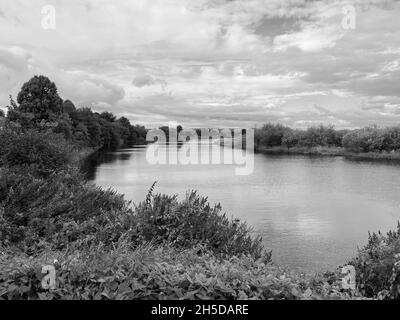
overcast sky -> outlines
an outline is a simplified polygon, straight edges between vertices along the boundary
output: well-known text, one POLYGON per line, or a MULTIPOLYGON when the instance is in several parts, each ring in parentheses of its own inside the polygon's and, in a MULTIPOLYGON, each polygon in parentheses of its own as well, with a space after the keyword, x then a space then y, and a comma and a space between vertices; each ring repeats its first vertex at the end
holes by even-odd
POLYGON ((389 125, 400 121, 400 1, 370 0, 363 1, 249 0, 244 1, 200 0, 187 1, 179 0, 69 0, 62 1, 0 0, 0 107, 8 106, 8 94, 16 95, 24 82, 37 73, 46 75, 57 84, 61 98, 71 100, 78 106, 90 106, 99 111, 111 111, 120 116, 125 116, 137 123, 153 126, 175 121, 187 126, 252 126, 270 121, 298 127, 331 123, 339 127, 356 127, 370 124, 389 125), (42 24, 42 7, 49 4, 56 8, 56 30, 43 29, 42 24), (356 29, 343 28, 343 7, 347 3, 356 7, 356 29))

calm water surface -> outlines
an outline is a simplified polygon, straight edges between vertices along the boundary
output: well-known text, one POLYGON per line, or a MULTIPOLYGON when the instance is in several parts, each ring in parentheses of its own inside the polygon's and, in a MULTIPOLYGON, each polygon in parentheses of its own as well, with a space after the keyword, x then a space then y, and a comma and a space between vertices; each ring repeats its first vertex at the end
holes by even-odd
POLYGON ((322 271, 341 265, 354 255, 358 246, 363 245, 367 239, 368 231, 386 231, 396 226, 400 216, 400 166, 389 163, 350 160, 339 157, 275 156, 255 154, 253 174, 246 176, 236 176, 233 165, 150 165, 146 159, 144 146, 106 154, 92 166, 89 175, 96 184, 103 187, 111 187, 124 194, 126 198, 138 202, 144 200, 147 191, 154 181, 158 181, 156 192, 184 195, 186 191, 193 189, 208 197, 211 202, 219 202, 228 214, 248 222, 258 234, 262 235, 265 247, 273 250, 273 258, 275 262, 303 271, 322 271))

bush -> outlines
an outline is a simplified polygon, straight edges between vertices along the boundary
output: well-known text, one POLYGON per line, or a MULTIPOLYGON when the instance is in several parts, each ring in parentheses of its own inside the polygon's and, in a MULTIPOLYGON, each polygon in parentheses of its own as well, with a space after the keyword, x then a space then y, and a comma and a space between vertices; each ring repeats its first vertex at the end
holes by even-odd
MULTIPOLYGON (((140 242, 146 242, 151 241, 169 243, 179 247, 189 248, 201 244, 206 245, 206 247, 216 253, 231 255, 249 254, 259 259, 263 255, 261 241, 260 237, 253 238, 248 227, 237 219, 233 220, 227 218, 225 214, 221 214, 221 209, 220 205, 210 206, 206 198, 198 196, 196 192, 192 191, 186 195, 186 198, 180 203, 175 196, 158 195, 152 196, 150 192, 147 200, 139 205, 136 211, 138 221, 136 231, 140 242)), ((268 260, 271 254, 266 254, 264 257, 268 260)))
POLYGON ((68 299, 102 300, 107 299, 219 299, 280 299, 348 299, 354 297, 351 293, 341 290, 336 274, 311 278, 303 275, 298 275, 248 256, 232 256, 228 259, 221 260, 212 253, 201 247, 182 250, 166 246, 156 246, 146 245, 133 250, 127 245, 122 243, 114 249, 106 251, 99 245, 77 251, 45 251, 34 259, 22 254, 6 253, 0 256, 0 299, 29 299, 33 300, 68 299), (57 268, 57 285, 55 290, 44 290, 41 285, 41 269, 43 265, 53 264, 54 259, 58 259, 57 268))
POLYGON ((9 167, 13 167, 17 170, 25 170, 36 176, 48 176, 52 173, 62 171, 71 164, 73 147, 67 143, 63 137, 50 131, 39 131, 30 129, 26 131, 7 128, 0 130, 0 165, 9 167))
POLYGON ((0 211, 2 222, 0 226, 0 241, 6 245, 14 245, 25 251, 33 252, 40 241, 47 241, 52 243, 55 248, 61 248, 76 241, 90 238, 97 242, 102 241, 109 244, 123 232, 117 232, 117 221, 131 212, 126 201, 112 190, 104 190, 88 185, 77 171, 62 172, 45 178, 40 178, 27 174, 20 174, 3 168, 0 173, 0 211), (115 226, 111 231, 110 226, 115 226))
POLYGON ((245 224, 229 219, 222 213, 219 205, 211 207, 206 198, 199 197, 195 192, 189 193, 184 201, 179 202, 175 196, 153 195, 149 193, 147 201, 142 203, 135 209, 120 195, 111 190, 103 190, 86 183, 79 172, 72 170, 56 173, 46 177, 36 177, 28 173, 21 174, 10 169, 0 170, 0 218, 3 222, 0 226, 0 240, 5 245, 14 245, 27 252, 34 252, 42 240, 48 242, 58 249, 74 245, 78 247, 83 243, 102 243, 108 247, 123 239, 129 239, 130 243, 136 246, 148 241, 171 244, 175 246, 188 248, 202 244, 216 253, 227 255, 249 254, 258 258, 263 256, 265 260, 270 260, 270 253, 262 253, 261 238, 253 238, 250 231, 245 224))
POLYGON ((368 127, 353 131, 347 134, 343 138, 343 145, 346 150, 353 152, 367 152, 380 151, 380 146, 384 140, 380 136, 377 127, 368 127))
POLYGON ((334 130, 333 126, 325 126, 321 125, 317 127, 311 127, 303 132, 299 131, 298 134, 299 138, 298 138, 300 146, 304 146, 308 148, 319 147, 341 147, 341 140, 343 132, 334 130))
POLYGON ((321 147, 342 147, 342 138, 348 132, 345 130, 335 130, 333 126, 321 126, 311 127, 305 130, 296 129, 292 129, 288 127, 285 127, 279 124, 266 124, 261 129, 257 129, 255 133, 255 145, 258 147, 271 147, 284 146, 289 149, 297 146, 300 147, 310 148, 321 147))
POLYGON ((400 150, 400 127, 393 127, 384 129, 382 134, 383 136, 383 141, 382 150, 389 151, 396 151, 400 150))
POLYGON ((268 147, 281 146, 282 144, 282 140, 284 136, 284 133, 289 129, 280 124, 266 124, 260 129, 256 130, 255 135, 255 142, 256 146, 268 147))
POLYGON ((301 138, 299 131, 291 130, 287 130, 284 134, 282 140, 282 145, 286 146, 289 149, 298 145, 301 138))
POLYGON ((352 131, 347 134, 343 137, 343 145, 348 151, 355 152, 392 152, 400 150, 400 127, 394 127, 382 129, 375 127, 367 127, 362 129, 352 131))
POLYGON ((368 297, 374 297, 381 296, 385 297, 398 298, 398 288, 400 285, 400 273, 393 278, 393 270, 396 260, 395 255, 400 253, 400 225, 399 223, 396 231, 390 231, 384 236, 381 232, 369 234, 368 243, 363 248, 359 249, 358 256, 349 263, 354 265, 356 269, 357 282, 358 288, 362 294, 368 297))

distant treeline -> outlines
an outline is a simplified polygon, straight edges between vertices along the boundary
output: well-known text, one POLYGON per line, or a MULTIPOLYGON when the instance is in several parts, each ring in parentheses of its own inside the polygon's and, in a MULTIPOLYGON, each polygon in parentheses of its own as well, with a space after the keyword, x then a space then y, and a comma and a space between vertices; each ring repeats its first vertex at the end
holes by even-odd
POLYGON ((346 151, 359 153, 364 152, 393 152, 400 151, 400 126, 389 127, 385 128, 379 128, 376 126, 372 126, 354 130, 335 130, 333 126, 325 126, 321 125, 303 130, 299 129, 294 129, 278 124, 265 124, 263 127, 255 130, 255 145, 256 149, 279 147, 285 147, 289 149, 297 147, 307 148, 324 147, 330 147, 334 148, 343 147, 346 151))
MULTIPOLYGON (((124 117, 118 118, 110 112, 97 113, 87 107, 81 108, 76 108, 74 104, 69 100, 63 101, 58 94, 56 85, 44 76, 35 76, 23 85, 17 97, 17 103, 11 97, 11 106, 8 107, 8 112, 7 117, 9 121, 16 123, 26 129, 33 128, 37 129, 41 127, 46 130, 50 128, 56 133, 61 133, 68 140, 82 147, 88 147, 103 150, 114 150, 121 147, 128 147, 132 145, 145 143, 146 135, 146 129, 142 126, 136 125, 132 125, 128 119, 124 117)), ((3 112, 0 116, 5 116, 3 112)))

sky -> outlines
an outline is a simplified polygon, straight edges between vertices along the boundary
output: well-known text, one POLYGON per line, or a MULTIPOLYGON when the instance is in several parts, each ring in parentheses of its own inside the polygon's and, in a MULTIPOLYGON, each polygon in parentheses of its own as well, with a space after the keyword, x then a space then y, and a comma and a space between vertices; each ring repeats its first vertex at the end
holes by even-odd
POLYGON ((45 75, 55 82, 62 98, 72 100, 77 107, 91 107, 98 112, 109 111, 137 123, 152 127, 175 121, 185 126, 224 127, 255 127, 267 122, 276 122, 299 128, 322 124, 332 124, 339 128, 354 128, 374 124, 381 126, 399 124, 400 117, 400 0, 331 1, 293 0, 133 0, 129 1, 115 0, 0 0, 0 107, 5 108, 9 103, 9 95, 16 97, 22 85, 34 75, 45 75), (55 16, 47 8, 54 8, 55 16))

